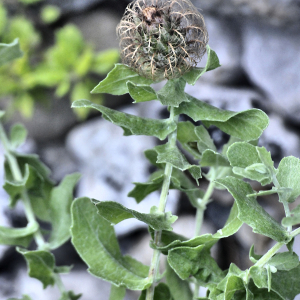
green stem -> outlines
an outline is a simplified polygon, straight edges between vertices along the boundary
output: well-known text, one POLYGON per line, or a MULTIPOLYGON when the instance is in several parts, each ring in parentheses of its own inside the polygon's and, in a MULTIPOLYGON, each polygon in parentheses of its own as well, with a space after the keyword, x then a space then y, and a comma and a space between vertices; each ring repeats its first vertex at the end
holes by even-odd
POLYGON ((65 287, 63 283, 59 274, 55 274, 55 283, 57 286, 61 294, 64 294, 66 291, 65 287))
MULTIPOLYGON (((201 229, 203 222, 204 212, 206 208, 206 206, 213 192, 215 186, 214 179, 214 175, 212 179, 210 182, 201 202, 200 201, 199 205, 197 209, 196 216, 195 236, 196 237, 200 235, 201 229)), ((193 298, 196 299, 199 297, 199 292, 200 286, 196 281, 194 289, 194 294, 193 298)))
MULTIPOLYGON (((155 249, 154 249, 148 277, 153 284, 148 288, 146 295, 146 300, 153 300, 156 280, 159 269, 159 265, 160 251, 155 249)), ((169 163, 166 163, 163 182, 158 209, 161 213, 165 211, 170 184, 173 166, 169 163)), ((177 129, 168 136, 168 143, 172 146, 176 146, 177 134, 177 129)), ((161 239, 161 231, 155 231, 154 238, 154 244, 159 246, 161 239)), ((172 106, 170 109, 170 119, 176 122, 178 121, 178 116, 174 117, 174 109, 172 106)))
POLYGON ((270 260, 273 255, 277 253, 277 251, 286 243, 282 242, 278 242, 280 243, 275 244, 270 250, 257 261, 254 266, 262 267, 270 260))

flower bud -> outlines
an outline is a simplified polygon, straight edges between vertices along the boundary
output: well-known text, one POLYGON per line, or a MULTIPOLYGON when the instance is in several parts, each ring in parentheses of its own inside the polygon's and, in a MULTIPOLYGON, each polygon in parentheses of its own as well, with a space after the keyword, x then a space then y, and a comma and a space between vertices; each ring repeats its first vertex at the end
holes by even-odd
POLYGON ((199 63, 206 50, 206 46, 208 42, 208 35, 203 17, 189 0, 135 0, 127 7, 123 17, 117 28, 117 34, 119 38, 122 62, 130 67, 142 76, 157 81, 165 79, 173 79, 181 76, 199 63))

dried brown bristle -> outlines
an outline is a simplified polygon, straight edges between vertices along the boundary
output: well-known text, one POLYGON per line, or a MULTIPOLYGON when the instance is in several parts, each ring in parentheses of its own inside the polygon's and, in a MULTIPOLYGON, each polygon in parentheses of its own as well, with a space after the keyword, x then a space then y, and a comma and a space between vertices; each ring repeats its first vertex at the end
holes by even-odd
POLYGON ((121 21, 117 28, 117 33, 120 40, 120 45, 122 62, 129 66, 142 76, 158 81, 164 79, 171 79, 180 77, 192 67, 196 66, 201 59, 205 52, 208 41, 208 36, 203 17, 189 0, 137 0, 129 4, 121 21))

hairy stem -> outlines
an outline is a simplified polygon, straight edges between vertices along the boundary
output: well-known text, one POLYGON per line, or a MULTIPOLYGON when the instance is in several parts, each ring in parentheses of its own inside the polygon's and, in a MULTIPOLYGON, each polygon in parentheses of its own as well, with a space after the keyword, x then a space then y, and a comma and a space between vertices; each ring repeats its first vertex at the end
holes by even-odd
POLYGON ((264 255, 256 262, 254 266, 262 267, 270 260, 273 255, 277 253, 277 251, 286 243, 282 242, 278 242, 280 243, 277 243, 264 255))
MULTIPOLYGON (((195 236, 196 237, 200 235, 201 229, 203 222, 204 210, 205 212, 206 206, 213 192, 215 184, 214 181, 215 178, 212 178, 212 179, 210 182, 203 198, 199 204, 198 209, 197 207, 196 217, 195 236)), ((194 289, 194 294, 193 298, 196 299, 199 297, 199 290, 200 286, 196 281, 194 289)))
MULTIPOLYGON (((146 296, 146 300, 153 300, 156 280, 157 274, 159 270, 159 266, 160 250, 154 250, 148 276, 152 283, 152 284, 147 291, 146 296)), ((158 208, 161 213, 165 211, 170 184, 173 166, 169 163, 166 163, 164 175, 164 179, 161 192, 158 208)), ((177 135, 177 129, 168 136, 168 143, 172 146, 176 145, 177 135)), ((161 238, 161 231, 155 231, 154 237, 154 241, 155 245, 159 245, 161 238)), ((170 119, 178 122, 178 116, 174 117, 174 109, 172 106, 170 109, 170 119)))

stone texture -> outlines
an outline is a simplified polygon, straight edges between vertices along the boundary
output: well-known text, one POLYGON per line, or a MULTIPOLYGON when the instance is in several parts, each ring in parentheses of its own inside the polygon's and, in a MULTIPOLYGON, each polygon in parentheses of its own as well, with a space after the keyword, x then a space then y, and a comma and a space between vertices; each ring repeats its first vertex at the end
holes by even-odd
MULTIPOLYGON (((88 122, 77 127, 71 131, 67 138, 67 147, 73 157, 78 160, 80 172, 82 176, 78 186, 77 196, 85 196, 104 201, 111 200, 119 202, 126 207, 140 211, 148 214, 151 206, 158 205, 159 197, 158 192, 152 193, 144 200, 140 204, 136 204, 135 199, 127 197, 128 192, 134 188, 133 182, 144 182, 148 180, 150 165, 144 156, 142 152, 155 146, 155 138, 144 136, 122 136, 124 130, 102 119, 88 122)), ((156 102, 151 102, 141 105, 136 105, 125 110, 128 113, 145 117, 150 117, 162 107, 156 102)), ((117 234, 123 234, 140 227, 145 227, 145 224, 133 219, 129 219, 115 226, 117 234)), ((166 210, 174 212, 178 197, 178 192, 172 189, 167 206, 166 210)))
POLYGON ((274 104, 274 109, 278 111, 282 117, 288 117, 300 125, 300 71, 300 60, 299 56, 300 36, 299 30, 282 29, 249 22, 244 24, 243 37, 243 53, 242 64, 246 72, 254 84, 266 93, 268 97, 274 104))
POLYGON ((263 21, 269 23, 279 25, 285 25, 287 24, 292 25, 296 23, 299 24, 300 16, 300 4, 299 0, 229 0, 225 1, 221 0, 195 0, 194 3, 197 7, 203 10, 217 15, 240 18, 241 17, 248 17, 265 20, 263 21))
MULTIPOLYGON (((243 74, 241 66, 241 42, 239 28, 235 21, 223 18, 205 15, 205 21, 209 35, 209 44, 212 49, 216 52, 219 58, 222 67, 216 69, 212 72, 205 73, 205 79, 210 80, 216 82, 220 84, 229 84, 239 82, 243 74)), ((206 61, 205 57, 199 65, 199 66, 203 66, 206 61)))

